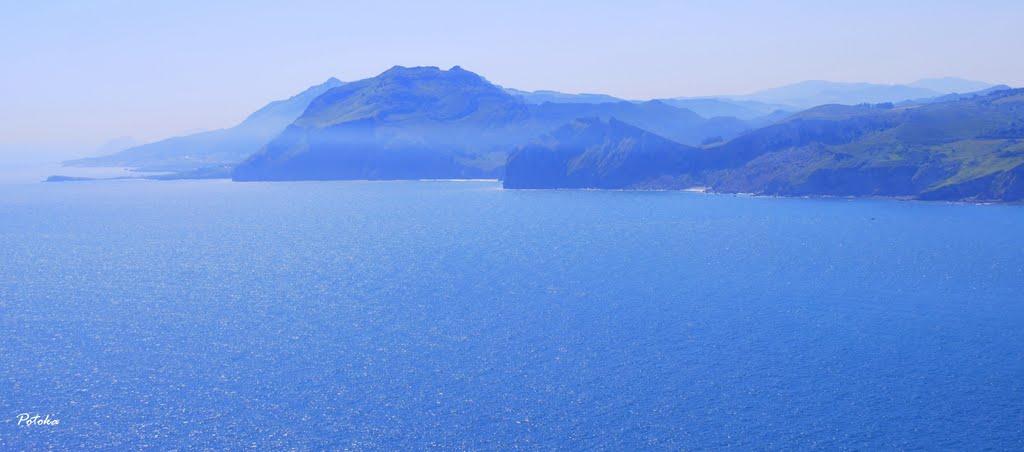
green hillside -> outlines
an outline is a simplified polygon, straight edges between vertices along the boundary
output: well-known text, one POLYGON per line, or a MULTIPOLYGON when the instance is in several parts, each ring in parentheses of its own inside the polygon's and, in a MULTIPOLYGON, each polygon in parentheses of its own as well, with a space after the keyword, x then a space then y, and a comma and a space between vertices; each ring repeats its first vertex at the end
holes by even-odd
POLYGON ((986 200, 1010 201, 1024 198, 1024 95, 1024 90, 1007 90, 970 99, 898 108, 887 106, 823 106, 795 115, 784 122, 755 131, 702 153, 694 170, 702 173, 715 191, 789 195, 851 195, 905 196, 927 199, 986 200))

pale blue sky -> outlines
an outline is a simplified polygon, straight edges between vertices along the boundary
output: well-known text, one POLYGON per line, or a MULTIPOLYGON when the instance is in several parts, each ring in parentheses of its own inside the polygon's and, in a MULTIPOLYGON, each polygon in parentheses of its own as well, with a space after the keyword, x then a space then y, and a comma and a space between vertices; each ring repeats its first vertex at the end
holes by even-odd
POLYGON ((0 78, 0 151, 17 145, 89 150, 107 139, 124 135, 150 140, 191 130, 231 126, 268 101, 289 96, 331 76, 348 81, 372 76, 394 65, 464 66, 499 84, 526 90, 551 89, 569 92, 600 92, 628 98, 737 94, 808 79, 897 83, 948 75, 1024 87, 1024 0, 819 1, 494 1, 230 1, 0 0, 0 50, 4 63, 0 78))

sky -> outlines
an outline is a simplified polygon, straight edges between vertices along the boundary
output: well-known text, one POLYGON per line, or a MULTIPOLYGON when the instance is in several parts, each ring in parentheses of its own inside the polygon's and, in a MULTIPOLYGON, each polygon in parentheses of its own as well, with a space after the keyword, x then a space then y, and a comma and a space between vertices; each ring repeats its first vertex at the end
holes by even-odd
POLYGON ((953 76, 1024 87, 1024 0, 700 1, 466 1, 306 0, 274 1, 0 0, 0 154, 42 149, 86 154, 108 140, 126 135, 145 142, 191 131, 229 127, 271 100, 286 98, 333 76, 347 82, 373 76, 393 66, 463 66, 502 86, 527 90, 548 89, 566 92, 596 92, 632 99, 745 93, 809 79, 905 84, 922 78, 953 76))

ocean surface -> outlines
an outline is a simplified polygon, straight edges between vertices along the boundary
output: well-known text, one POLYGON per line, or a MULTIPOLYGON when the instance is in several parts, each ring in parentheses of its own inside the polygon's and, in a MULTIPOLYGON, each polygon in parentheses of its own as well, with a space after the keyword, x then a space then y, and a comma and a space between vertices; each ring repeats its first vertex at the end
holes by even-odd
POLYGON ((7 184, 0 191, 0 449, 174 448, 351 449, 826 449, 1021 450, 1024 446, 1024 207, 860 199, 779 199, 672 192, 505 191, 495 182, 322 182, 272 183, 109 181, 53 184, 7 184), (18 426, 19 413, 48 415, 60 425, 18 426))

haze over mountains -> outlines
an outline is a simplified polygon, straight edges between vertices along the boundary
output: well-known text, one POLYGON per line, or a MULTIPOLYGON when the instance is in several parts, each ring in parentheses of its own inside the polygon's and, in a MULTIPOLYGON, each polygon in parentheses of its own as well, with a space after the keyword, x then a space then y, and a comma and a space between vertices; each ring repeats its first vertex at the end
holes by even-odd
POLYGON ((198 133, 131 147, 110 155, 74 160, 66 163, 72 166, 94 166, 131 167, 143 171, 192 171, 205 168, 232 165, 246 158, 265 144, 301 115, 311 101, 328 90, 344 84, 337 79, 331 78, 323 83, 309 88, 291 98, 272 102, 252 114, 235 127, 198 133))
POLYGON ((846 83, 815 80, 805 81, 743 95, 690 98, 681 97, 668 100, 673 105, 690 109, 705 116, 733 116, 745 119, 764 115, 779 110, 793 112, 828 104, 854 105, 864 103, 876 103, 910 101, 923 101, 954 93, 963 94, 976 92, 991 88, 992 84, 952 77, 925 79, 904 85, 896 84, 846 83))
POLYGON ((255 155, 238 166, 232 176, 238 180, 456 178, 501 178, 508 153, 516 147, 579 117, 618 118, 654 131, 681 143, 696 144, 711 139, 731 138, 753 127, 749 123, 733 118, 706 119, 688 110, 677 108, 658 101, 597 103, 529 103, 473 73, 458 67, 446 71, 435 68, 408 68, 396 67, 376 77, 351 83, 317 98, 288 129, 255 155))
MULTIPOLYGON (((854 105, 864 103, 876 103, 910 101, 922 101, 945 95, 973 93, 992 88, 992 84, 953 77, 921 79, 908 84, 843 83, 817 80, 805 81, 743 95, 725 95, 702 97, 680 97, 660 100, 670 105, 690 110, 706 118, 719 117, 735 117, 739 119, 752 119, 766 116, 779 111, 794 112, 826 104, 839 104, 854 105)), ((522 97, 526 102, 540 104, 545 102, 566 103, 590 103, 617 102, 623 99, 601 94, 568 94, 551 91, 528 92, 507 88, 508 93, 522 97)))
POLYGON ((813 80, 765 90, 743 96, 737 96, 736 99, 784 105, 801 109, 811 108, 819 105, 832 104, 849 104, 890 102, 901 100, 934 97, 946 93, 904 85, 883 85, 864 83, 841 83, 825 81, 813 80))
POLYGON ((577 94, 568 94, 555 91, 543 90, 529 92, 505 87, 505 91, 514 96, 520 97, 529 104, 542 104, 546 102, 559 103, 612 103, 624 101, 624 99, 617 98, 609 95, 585 93, 577 94))
POLYGON ((507 187, 682 188, 699 185, 718 191, 792 195, 883 195, 937 199, 1016 200, 1024 196, 1017 183, 1021 173, 1018 139, 1024 138, 1018 92, 983 83, 951 78, 923 80, 905 86, 809 81, 740 96, 710 98, 627 101, 600 94, 567 94, 550 91, 527 92, 500 87, 463 68, 395 67, 373 78, 346 83, 331 79, 291 98, 269 104, 233 128, 195 134, 130 148, 112 155, 69 162, 74 165, 127 166, 142 170, 175 172, 158 178, 230 176, 239 181, 278 180, 473 178, 502 178, 507 187), (977 93, 950 94, 978 87, 977 93))

